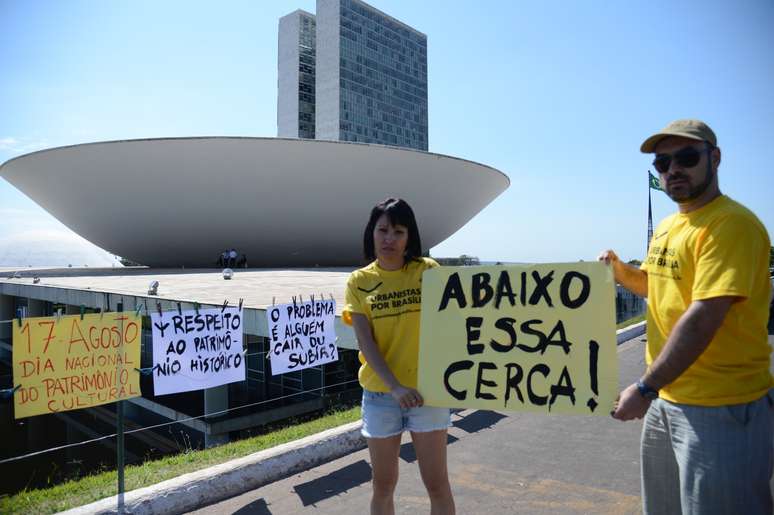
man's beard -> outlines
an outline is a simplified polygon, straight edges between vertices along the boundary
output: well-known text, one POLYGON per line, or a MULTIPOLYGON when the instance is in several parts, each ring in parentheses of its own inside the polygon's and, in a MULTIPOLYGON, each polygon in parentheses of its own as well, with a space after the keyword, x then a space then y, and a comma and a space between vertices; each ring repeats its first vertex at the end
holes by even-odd
POLYGON ((680 179, 689 185, 691 184, 690 179, 687 175, 681 174, 674 176, 668 181, 667 180, 666 191, 667 195, 674 201, 680 203, 685 203, 693 201, 699 197, 708 189, 712 182, 714 176, 710 160, 708 158, 707 167, 707 172, 705 176, 705 180, 700 184, 690 187, 687 192, 678 193, 670 191, 669 182, 673 180, 680 179))

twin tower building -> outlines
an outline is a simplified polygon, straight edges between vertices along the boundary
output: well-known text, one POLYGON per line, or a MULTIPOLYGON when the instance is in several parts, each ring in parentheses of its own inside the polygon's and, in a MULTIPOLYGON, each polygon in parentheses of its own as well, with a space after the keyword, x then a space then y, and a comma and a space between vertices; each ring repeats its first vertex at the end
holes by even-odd
POLYGON ((316 0, 316 16, 298 9, 279 20, 278 63, 278 137, 284 137, 374 143, 428 151, 427 43, 426 35, 359 0, 316 0))

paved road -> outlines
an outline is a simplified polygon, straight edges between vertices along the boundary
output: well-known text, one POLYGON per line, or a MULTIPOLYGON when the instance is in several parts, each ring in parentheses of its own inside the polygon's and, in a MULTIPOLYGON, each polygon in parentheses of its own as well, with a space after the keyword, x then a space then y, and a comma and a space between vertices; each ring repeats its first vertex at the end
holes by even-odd
MULTIPOLYGON (((450 477, 459 514, 486 514, 515 513, 530 514, 581 513, 640 514, 638 442, 641 422, 620 423, 608 417, 548 416, 468 410, 452 417, 454 425, 449 432, 449 459, 450 477)), ((346 515, 368 513, 371 471, 367 449, 334 461, 194 512, 195 514, 224 513, 248 515, 311 513, 346 515)), ((413 448, 406 435, 401 451, 400 478, 396 494, 396 513, 429 513, 429 502, 421 482, 413 448)), ((638 337, 619 346, 621 384, 630 384, 644 370, 643 353, 644 337, 638 337)))

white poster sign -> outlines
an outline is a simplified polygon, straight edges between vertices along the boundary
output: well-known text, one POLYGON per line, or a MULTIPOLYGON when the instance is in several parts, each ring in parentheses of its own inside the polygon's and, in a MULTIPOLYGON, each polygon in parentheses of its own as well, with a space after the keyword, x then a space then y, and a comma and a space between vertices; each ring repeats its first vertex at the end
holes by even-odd
POLYGON ((161 395, 203 389, 246 380, 246 364, 243 349, 243 311, 236 308, 212 308, 193 311, 151 313, 153 345, 153 374, 155 395, 161 395))
POLYGON ((293 303, 272 306, 266 309, 270 343, 270 354, 272 375, 276 375, 320 365, 338 360, 338 351, 335 343, 336 339, 334 323, 335 319, 335 300, 314 300, 302 303, 293 303))

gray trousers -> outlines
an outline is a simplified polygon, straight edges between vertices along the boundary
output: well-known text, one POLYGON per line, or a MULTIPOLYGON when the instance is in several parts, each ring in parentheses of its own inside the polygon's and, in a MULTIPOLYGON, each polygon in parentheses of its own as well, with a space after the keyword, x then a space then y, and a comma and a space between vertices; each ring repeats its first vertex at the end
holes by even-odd
POLYGON ((717 407, 707 407, 678 404, 658 399, 651 404, 644 421, 641 443, 641 467, 643 506, 644 513, 662 515, 677 514, 770 515, 772 511, 772 499, 770 481, 774 467, 773 431, 774 423, 774 398, 771 393, 751 403, 717 407))

